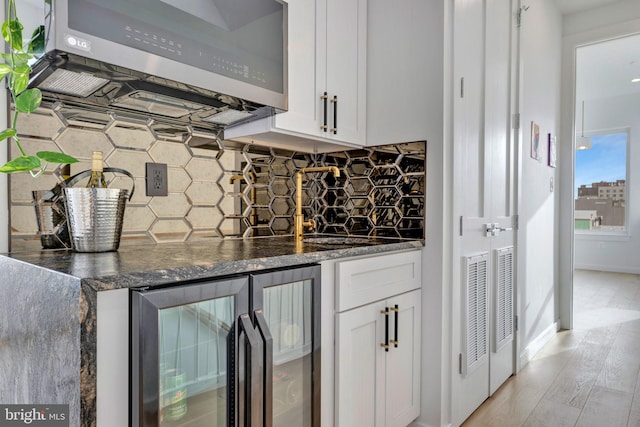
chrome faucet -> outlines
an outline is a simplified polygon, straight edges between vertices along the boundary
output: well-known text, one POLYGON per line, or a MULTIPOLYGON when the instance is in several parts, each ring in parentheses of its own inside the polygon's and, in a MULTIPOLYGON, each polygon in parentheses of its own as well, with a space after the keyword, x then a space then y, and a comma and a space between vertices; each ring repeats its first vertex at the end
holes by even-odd
POLYGON ((340 177, 340 171, 338 167, 334 166, 324 166, 322 167, 309 167, 300 169, 296 174, 296 211, 294 221, 294 237, 296 241, 302 241, 305 228, 312 229, 316 228, 316 223, 312 218, 305 222, 302 210, 302 180, 303 174, 310 172, 332 172, 335 178, 340 177))

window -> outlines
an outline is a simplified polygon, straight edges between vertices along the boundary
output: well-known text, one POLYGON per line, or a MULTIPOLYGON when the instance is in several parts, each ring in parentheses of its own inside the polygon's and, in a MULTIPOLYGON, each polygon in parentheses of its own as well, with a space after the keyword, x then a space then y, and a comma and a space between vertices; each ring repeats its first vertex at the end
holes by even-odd
POLYGON ((626 211, 627 163, 628 132, 623 132, 592 135, 592 145, 590 149, 576 151, 575 164, 575 229, 580 231, 597 233, 604 232, 625 232, 627 219, 626 211))

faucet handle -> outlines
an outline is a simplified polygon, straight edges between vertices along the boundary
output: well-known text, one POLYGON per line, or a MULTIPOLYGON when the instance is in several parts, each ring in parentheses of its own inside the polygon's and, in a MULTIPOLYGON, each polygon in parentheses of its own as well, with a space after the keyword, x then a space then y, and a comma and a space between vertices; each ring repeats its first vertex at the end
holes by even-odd
POLYGON ((316 224, 315 220, 311 219, 309 219, 303 223, 303 227, 310 230, 314 230, 316 228, 316 224))

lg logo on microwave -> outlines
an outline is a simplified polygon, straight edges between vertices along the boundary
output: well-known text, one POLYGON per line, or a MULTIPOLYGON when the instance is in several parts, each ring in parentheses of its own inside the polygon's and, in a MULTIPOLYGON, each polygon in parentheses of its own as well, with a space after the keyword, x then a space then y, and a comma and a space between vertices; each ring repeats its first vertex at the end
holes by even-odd
POLYGON ((71 35, 65 35, 64 40, 66 45, 70 47, 89 52, 91 51, 91 42, 87 40, 71 35))

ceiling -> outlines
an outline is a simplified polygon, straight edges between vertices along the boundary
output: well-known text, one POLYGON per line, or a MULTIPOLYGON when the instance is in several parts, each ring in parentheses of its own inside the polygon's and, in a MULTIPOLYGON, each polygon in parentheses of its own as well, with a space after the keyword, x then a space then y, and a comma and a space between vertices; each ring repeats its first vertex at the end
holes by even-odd
MULTIPOLYGON (((631 83, 632 78, 640 78, 640 34, 605 41, 585 46, 579 47, 576 54, 576 103, 586 100, 625 95, 635 93, 640 94, 640 83, 631 83)), ((600 7, 612 6, 625 0, 555 0, 559 10, 564 15, 569 15, 600 7)))
POLYGON ((590 9, 607 5, 613 3, 619 2, 624 0, 555 0, 558 8, 562 14, 570 14, 583 11, 590 9))
POLYGON ((640 82, 633 83, 631 79, 640 78, 640 34, 636 34, 577 48, 576 59, 576 94, 578 99, 596 99, 630 94, 635 93, 640 93, 640 82))

